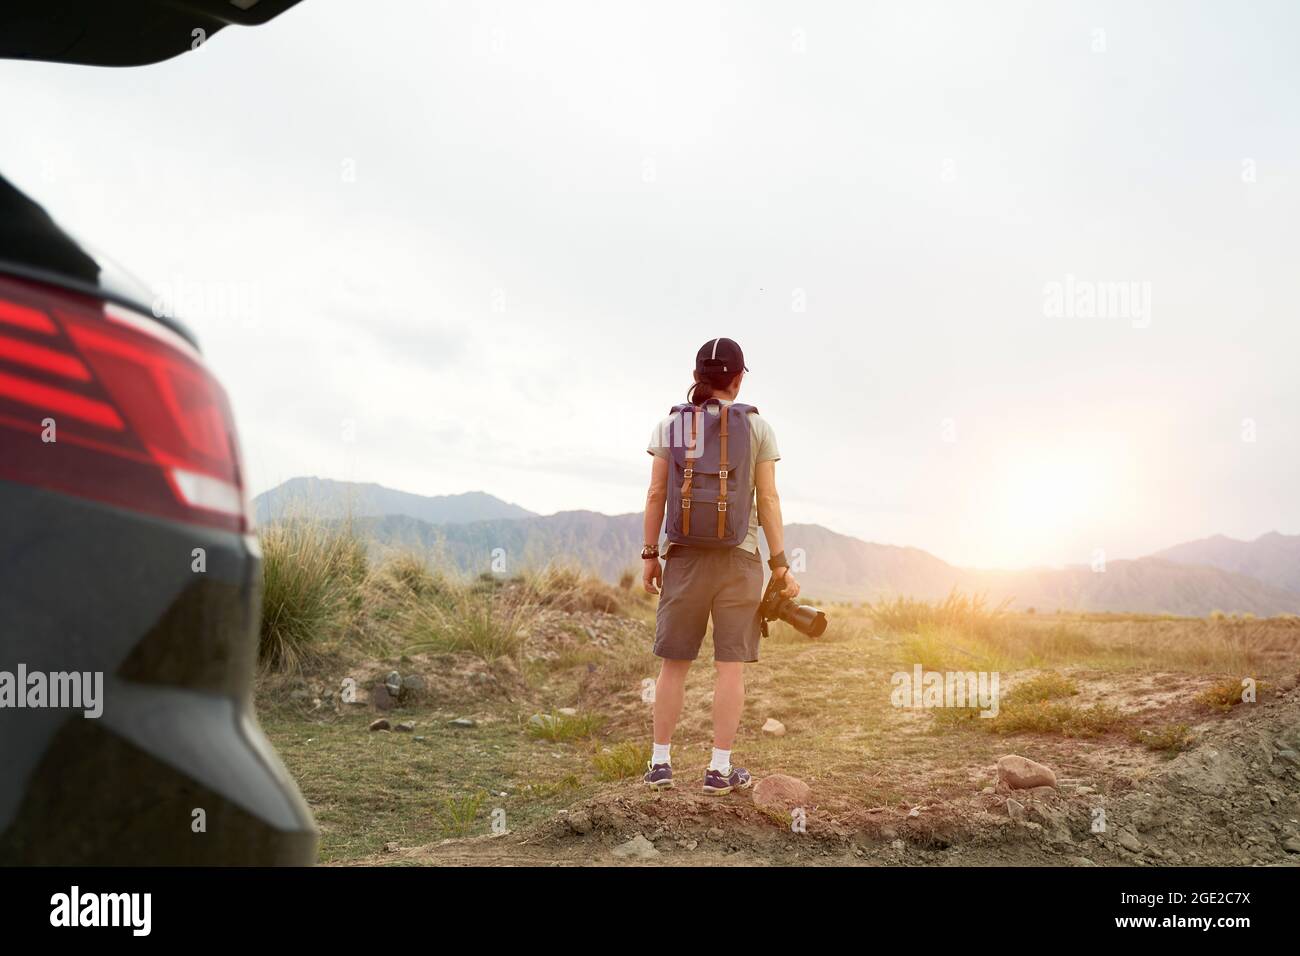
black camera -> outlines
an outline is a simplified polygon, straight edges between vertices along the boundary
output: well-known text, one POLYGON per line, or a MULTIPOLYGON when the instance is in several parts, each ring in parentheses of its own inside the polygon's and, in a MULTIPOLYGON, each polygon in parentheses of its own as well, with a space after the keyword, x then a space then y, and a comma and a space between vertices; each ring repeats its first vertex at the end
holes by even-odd
POLYGON ((781 593, 783 586, 775 575, 770 578, 760 606, 759 611, 762 621, 762 632, 765 637, 768 633, 767 623, 772 620, 782 620, 801 633, 814 638, 819 637, 825 632, 828 622, 827 616, 821 609, 807 605, 799 605, 781 593))

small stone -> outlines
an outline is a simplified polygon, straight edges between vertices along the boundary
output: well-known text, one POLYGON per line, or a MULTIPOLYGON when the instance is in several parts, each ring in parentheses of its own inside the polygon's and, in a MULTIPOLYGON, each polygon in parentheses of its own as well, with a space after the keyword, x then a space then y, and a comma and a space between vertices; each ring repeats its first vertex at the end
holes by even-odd
POLYGON ((387 731, 391 729, 390 722, 385 718, 379 718, 369 724, 369 730, 373 732, 380 731, 387 731))
POLYGON ((713 827, 708 830, 706 835, 711 839, 716 840, 721 840, 724 836, 724 832, 721 828, 713 827))
POLYGON ((390 692, 386 684, 381 683, 375 685, 372 689, 370 697, 370 701, 378 710, 389 710, 395 705, 395 697, 390 692))
POLYGON ((1006 807, 1009 818, 1017 822, 1024 822, 1026 813, 1024 805, 1013 799, 1006 800, 1006 807))
POLYGON ((413 732, 416 726, 415 722, 411 721, 403 721, 405 722, 400 722, 395 726, 395 730, 399 732, 413 732))
POLYGON ((396 842, 388 842, 384 844, 384 851, 390 853, 397 852, 399 849, 399 844, 396 842))
POLYGON ((459 717, 449 721, 449 725, 457 727, 468 728, 476 727, 477 723, 472 719, 465 717, 459 717))
POLYGON ((768 718, 762 726, 762 732, 778 736, 783 736, 786 732, 786 728, 784 724, 774 718, 768 718))
POLYGON ((576 716, 578 712, 576 708, 568 707, 558 708, 558 713, 562 715, 571 717, 576 716))
POLYGON ((579 809, 569 813, 567 821, 569 827, 574 833, 581 834, 585 834, 591 831, 593 822, 589 814, 584 810, 579 809))
POLYGON ((1282 844, 1283 848, 1286 852, 1300 854, 1300 836, 1293 835, 1287 838, 1282 844))
POLYGON ((1116 837, 1117 842, 1123 847, 1128 850, 1135 853, 1140 852, 1142 848, 1142 844, 1133 833, 1127 830, 1120 830, 1116 837))
POLYGON ((391 696, 396 697, 400 695, 402 684, 400 674, 396 671, 391 671, 386 677, 384 683, 391 696))
POLYGON ((919 818, 921 814, 921 807, 912 807, 908 814, 908 818, 919 818))
POLYGON ((637 834, 636 836, 612 850, 612 855, 622 858, 635 859, 652 859, 660 856, 659 852, 649 840, 643 834, 637 834))
POLYGON ((557 715, 538 713, 531 716, 529 720, 528 725, 542 729, 551 729, 555 727, 558 722, 557 715))
POLYGON ((402 688, 407 691, 420 692, 426 689, 427 683, 423 677, 419 675, 412 674, 407 676, 402 679, 402 688))
POLYGON ((1056 774, 1048 767, 1018 755, 1007 755, 1000 758, 997 763, 999 781, 1014 789, 1029 789, 1042 786, 1056 787, 1056 774))
POLYGON ((697 848, 698 842, 693 839, 688 841, 684 839, 679 839, 677 842, 677 846, 685 850, 691 851, 697 848))

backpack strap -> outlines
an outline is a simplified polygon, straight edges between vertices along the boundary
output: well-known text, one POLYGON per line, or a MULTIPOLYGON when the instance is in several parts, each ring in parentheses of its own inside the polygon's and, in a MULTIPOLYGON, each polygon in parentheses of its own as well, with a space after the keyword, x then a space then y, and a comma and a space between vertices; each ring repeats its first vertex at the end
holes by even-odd
POLYGON ((729 406, 720 404, 720 431, 719 436, 720 442, 719 465, 719 491, 717 503, 717 537, 722 539, 725 535, 725 524, 727 505, 727 487, 729 467, 728 456, 728 436, 729 406))
POLYGON ((690 535, 690 529, 693 477, 693 463, 689 453, 697 449, 698 437, 699 418, 700 410, 692 406, 689 411, 691 419, 691 438, 684 457, 683 484, 681 490, 682 530, 683 535, 690 535))

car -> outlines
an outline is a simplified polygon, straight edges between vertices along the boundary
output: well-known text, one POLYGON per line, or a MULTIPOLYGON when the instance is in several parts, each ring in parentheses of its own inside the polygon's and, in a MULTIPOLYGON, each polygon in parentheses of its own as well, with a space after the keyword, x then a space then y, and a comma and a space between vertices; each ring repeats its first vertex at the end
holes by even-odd
MULTIPOLYGON (((309 808, 255 720, 252 701, 260 624, 261 562, 230 403, 188 327, 157 306, 151 292, 56 223, 40 204, 0 177, 0 531, 0 864, 308 865, 316 860, 317 833, 309 808)), ((296 0, 105 3, 55 1, 11 5, 0 16, 0 55, 92 64, 146 64, 190 49, 191 28, 219 29, 228 22, 263 23, 296 0)))

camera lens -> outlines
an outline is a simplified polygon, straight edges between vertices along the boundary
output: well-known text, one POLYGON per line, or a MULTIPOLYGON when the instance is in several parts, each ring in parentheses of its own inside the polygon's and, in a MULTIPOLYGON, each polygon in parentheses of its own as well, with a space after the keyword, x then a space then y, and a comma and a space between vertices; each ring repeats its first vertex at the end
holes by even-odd
POLYGON ((803 634, 812 637, 820 637, 825 631, 828 624, 826 614, 816 607, 801 605, 794 605, 789 601, 782 611, 781 618, 803 634))

